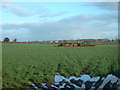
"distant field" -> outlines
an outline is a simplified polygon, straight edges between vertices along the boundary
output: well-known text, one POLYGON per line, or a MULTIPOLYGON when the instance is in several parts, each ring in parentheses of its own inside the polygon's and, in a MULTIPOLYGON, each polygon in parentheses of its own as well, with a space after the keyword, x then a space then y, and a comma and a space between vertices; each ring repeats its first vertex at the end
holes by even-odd
POLYGON ((57 73, 57 72, 66 76, 68 76, 72 74, 80 75, 80 73, 88 73, 93 76, 100 75, 105 75, 112 72, 112 73, 116 74, 118 71, 117 72, 118 66, 118 46, 116 45, 100 45, 93 47, 56 47, 55 45, 43 44, 19 44, 18 44, 6 43, 2 44, 2 60, 3 74, 2 72, 3 78, 3 87, 22 87, 25 85, 29 85, 29 79, 31 79, 35 81, 36 82, 43 82, 41 81, 52 82, 53 80, 54 74, 57 73))

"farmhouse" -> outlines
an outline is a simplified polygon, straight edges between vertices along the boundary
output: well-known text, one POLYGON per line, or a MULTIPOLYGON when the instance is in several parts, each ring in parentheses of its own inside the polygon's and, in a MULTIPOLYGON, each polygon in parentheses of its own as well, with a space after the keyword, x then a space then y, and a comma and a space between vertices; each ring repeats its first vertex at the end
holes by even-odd
POLYGON ((50 41, 51 44, 58 44, 60 42, 58 41, 50 41))

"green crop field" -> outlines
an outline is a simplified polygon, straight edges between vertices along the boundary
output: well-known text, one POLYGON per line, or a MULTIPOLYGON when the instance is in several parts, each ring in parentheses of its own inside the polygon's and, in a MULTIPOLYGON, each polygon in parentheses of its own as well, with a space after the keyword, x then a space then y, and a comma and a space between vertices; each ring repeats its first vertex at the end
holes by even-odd
POLYGON ((55 73, 59 73, 64 75, 67 76, 74 74, 75 75, 79 75, 82 73, 88 73, 93 76, 101 75, 105 75, 109 73, 113 73, 114 74, 118 73, 118 46, 116 45, 98 45, 94 47, 58 47, 54 45, 46 44, 10 44, 12 43, 4 44, 6 43, 2 44, 2 69, 3 83, 3 87, 23 87, 30 84, 29 79, 31 79, 35 82, 52 82, 55 73))

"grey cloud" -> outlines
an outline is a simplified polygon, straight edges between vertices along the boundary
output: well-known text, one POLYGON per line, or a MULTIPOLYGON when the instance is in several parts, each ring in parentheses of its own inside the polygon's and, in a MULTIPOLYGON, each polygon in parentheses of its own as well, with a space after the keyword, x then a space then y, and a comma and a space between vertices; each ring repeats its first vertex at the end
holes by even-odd
POLYGON ((8 2, 4 3, 6 2, 2 3, 3 10, 4 8, 8 9, 18 16, 25 16, 23 17, 28 16, 32 16, 33 14, 31 12, 24 10, 19 7, 15 6, 11 3, 6 3, 8 2))
POLYGON ((117 13, 110 13, 108 14, 101 14, 97 15, 91 14, 84 14, 69 18, 61 20, 60 22, 65 23, 79 23, 77 24, 82 23, 87 23, 85 22, 89 23, 94 22, 98 22, 102 23, 106 25, 112 23, 116 23, 118 20, 117 21, 118 17, 117 13))
POLYGON ((35 6, 31 6, 33 10, 29 11, 31 10, 28 11, 28 10, 21 9, 20 7, 16 6, 9 2, 10 3, 7 2, 3 2, 5 3, 2 3, 3 10, 5 8, 9 10, 7 11, 10 11, 18 16, 20 16, 24 17, 36 15, 40 17, 40 18, 53 17, 60 16, 67 13, 67 11, 65 11, 59 12, 54 14, 50 9, 40 6, 36 7, 35 6))
POLYGON ((69 18, 54 22, 49 22, 43 23, 37 22, 31 23, 33 22, 18 24, 4 24, 3 27, 3 32, 4 36, 7 34, 4 33, 8 32, 7 35, 11 35, 9 36, 12 37, 16 36, 15 38, 19 37, 17 38, 21 40, 48 40, 65 39, 70 39, 87 38, 114 38, 116 36, 117 38, 117 19, 116 14, 115 16, 113 12, 112 14, 94 15, 82 15, 76 16, 69 18), (13 34, 10 33, 11 29, 12 30, 16 32, 13 34), (116 24, 112 26, 109 25, 112 24, 116 24))
POLYGON ((96 7, 100 9, 112 11, 117 11, 118 9, 118 2, 93 2, 95 3, 91 2, 93 3, 88 3, 83 5, 90 7, 88 6, 96 7))

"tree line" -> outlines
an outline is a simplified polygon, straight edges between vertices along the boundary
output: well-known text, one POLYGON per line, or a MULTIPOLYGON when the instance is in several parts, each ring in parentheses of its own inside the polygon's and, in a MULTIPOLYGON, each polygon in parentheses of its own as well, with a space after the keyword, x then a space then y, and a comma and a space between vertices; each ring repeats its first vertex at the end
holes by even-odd
MULTIPOLYGON (((5 37, 3 41, 4 42, 10 42, 10 39, 7 37, 5 37)), ((16 37, 12 42, 17 42, 17 41, 16 37)))
MULTIPOLYGON (((111 39, 113 40, 108 39, 104 38, 106 39, 84 39, 70 40, 53 40, 51 43, 51 40, 43 41, 26 41, 26 43, 38 43, 51 44, 55 44, 68 43, 84 43, 95 44, 99 45, 97 44, 118 44, 119 43, 120 45, 120 39, 111 39), (57 43, 55 42, 58 41, 57 43)), ((3 41, 4 42, 9 42, 11 41, 10 40, 8 37, 5 37, 3 41)), ((16 37, 14 40, 13 38, 13 41, 10 42, 13 42, 17 42, 17 41, 16 37)))

